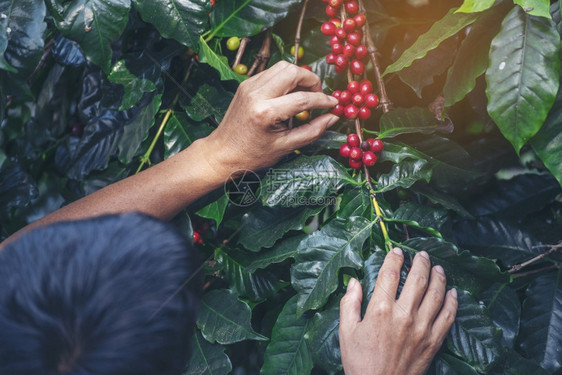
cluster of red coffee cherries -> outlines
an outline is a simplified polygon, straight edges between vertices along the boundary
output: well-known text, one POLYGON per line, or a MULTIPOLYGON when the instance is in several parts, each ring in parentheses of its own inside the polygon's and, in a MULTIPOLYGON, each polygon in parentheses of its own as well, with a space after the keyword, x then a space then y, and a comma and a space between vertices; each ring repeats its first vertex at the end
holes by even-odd
POLYGON ((379 99, 377 95, 373 93, 373 87, 371 82, 367 80, 360 81, 362 82, 354 81, 349 82, 346 90, 341 91, 336 89, 331 95, 340 101, 332 110, 332 113, 337 116, 345 115, 346 118, 351 119, 355 119, 358 117, 363 120, 368 119, 371 115, 371 108, 376 107, 379 103, 379 99))
POLYGON ((357 134, 350 134, 347 138, 347 142, 340 147, 340 155, 345 158, 349 158, 349 163, 350 167, 357 169, 361 168, 363 164, 368 167, 372 166, 376 163, 378 158, 376 154, 380 153, 385 148, 381 139, 368 139, 362 142, 357 134))
POLYGON ((330 42, 332 52, 325 57, 328 64, 335 65, 336 72, 343 73, 349 67, 352 73, 358 75, 363 74, 365 67, 364 59, 368 56, 368 50, 366 46, 362 44, 363 34, 361 27, 366 23, 366 17, 362 14, 357 14, 359 9, 358 3, 354 0, 329 0, 326 9, 326 13, 331 19, 322 25, 321 30, 323 34, 331 37, 330 42), (342 21, 337 15, 343 3, 347 13, 353 16, 342 21))

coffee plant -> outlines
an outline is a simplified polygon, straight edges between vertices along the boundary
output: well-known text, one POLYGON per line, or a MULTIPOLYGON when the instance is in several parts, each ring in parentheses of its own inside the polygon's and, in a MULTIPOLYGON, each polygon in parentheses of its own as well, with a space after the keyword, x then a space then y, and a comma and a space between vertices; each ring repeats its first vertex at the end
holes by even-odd
MULTIPOLYGON (((424 249, 446 271, 449 286, 459 289, 459 308, 455 324, 431 366, 429 374, 562 374, 562 204, 562 93, 559 89, 562 27, 559 1, 537 0, 327 0, 0 0, 0 230, 2 239, 36 219, 72 201, 172 156, 219 125, 239 83, 283 59, 319 74, 326 92, 341 99, 334 111, 342 118, 320 140, 293 153, 268 170, 247 172, 241 183, 216 190, 173 220, 194 242, 201 254, 204 291, 188 374, 317 374, 342 372, 338 342, 339 301, 351 276, 360 280, 369 299, 386 251, 397 245, 407 254, 402 276, 405 280, 412 255, 424 249)), ((305 111, 286 123, 296 127, 322 111, 305 111)))

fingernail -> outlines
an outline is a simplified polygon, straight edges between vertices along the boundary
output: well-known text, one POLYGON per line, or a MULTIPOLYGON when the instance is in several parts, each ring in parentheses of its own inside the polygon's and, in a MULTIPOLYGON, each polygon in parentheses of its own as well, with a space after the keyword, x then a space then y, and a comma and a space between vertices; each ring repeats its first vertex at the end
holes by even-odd
POLYGON ((329 96, 330 99, 333 104, 336 105, 339 103, 339 100, 336 98, 332 96, 329 96))
POLYGON ((425 251, 421 251, 419 254, 423 257, 427 259, 428 261, 429 259, 429 254, 426 252, 425 251))
POLYGON ((328 123, 328 127, 330 127, 336 123, 339 119, 340 118, 334 115, 332 115, 332 117, 330 119, 328 123))
POLYGON ((401 249, 397 247, 395 247, 394 249, 393 247, 393 252, 398 255, 403 255, 403 253, 401 249))
POLYGON ((445 272, 442 266, 438 265, 434 267, 435 271, 441 274, 445 275, 445 272))
POLYGON ((451 296, 455 298, 456 299, 458 297, 457 290, 454 288, 450 290, 450 292, 451 296))
POLYGON ((357 282, 356 279, 352 278, 350 278, 348 282, 347 289, 347 291, 349 291, 354 288, 357 282))

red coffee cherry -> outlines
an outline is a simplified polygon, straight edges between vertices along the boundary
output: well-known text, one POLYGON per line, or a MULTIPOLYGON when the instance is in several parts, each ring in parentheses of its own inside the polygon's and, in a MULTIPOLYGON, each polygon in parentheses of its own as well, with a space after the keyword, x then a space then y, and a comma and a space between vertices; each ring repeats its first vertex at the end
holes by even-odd
POLYGON ((352 102, 352 95, 349 91, 345 90, 346 91, 342 91, 339 98, 340 104, 344 105, 344 106, 352 102))
POLYGON ((329 22, 333 23, 336 27, 337 28, 341 27, 341 22, 340 18, 334 17, 329 20, 329 22))
POLYGON ((367 151, 363 154, 362 161, 367 167, 373 166, 376 163, 377 159, 377 157, 374 153, 370 151, 367 151))
POLYGON ((341 91, 339 90, 335 90, 332 94, 333 97, 339 100, 341 93, 341 91))
POLYGON ((341 43, 334 43, 333 45, 332 43, 331 49, 333 53, 338 55, 343 53, 344 47, 341 43))
POLYGON ((355 51, 355 55, 356 59, 361 60, 368 56, 368 50, 366 46, 364 45, 360 45, 356 47, 355 51))
POLYGON ((346 72, 346 67, 340 66, 335 66, 335 71, 338 73, 342 73, 346 72))
POLYGON ((309 71, 312 71, 312 68, 308 65, 303 65, 300 67, 309 71))
POLYGON ((325 11, 328 17, 335 17, 338 15, 339 11, 339 9, 331 6, 332 5, 327 5, 325 11))
POLYGON ((343 27, 347 32, 351 32, 355 30, 356 28, 356 22, 351 18, 347 18, 349 19, 345 19, 343 23, 343 27))
POLYGON ((340 155, 345 158, 348 158, 351 150, 351 147, 346 143, 345 143, 341 145, 339 151, 340 155))
POLYGON ((369 142, 365 141, 363 141, 360 146, 363 152, 364 151, 370 151, 371 145, 369 142))
POLYGON ((352 134, 354 133, 347 135, 347 144, 351 147, 358 147, 360 144, 359 138, 357 134, 352 134))
POLYGON ((354 31, 347 34, 347 40, 350 44, 355 46, 359 46, 361 43, 362 36, 359 31, 354 31))
POLYGON ((360 92, 360 83, 357 81, 350 81, 347 86, 347 90, 351 93, 354 94, 356 94, 360 92))
POLYGON ((336 54, 332 53, 329 53, 326 57, 326 61, 327 63, 332 65, 335 64, 336 58, 336 54))
POLYGON ((345 108, 344 112, 345 116, 349 119, 356 119, 358 116, 359 110, 356 106, 352 104, 348 104, 345 108))
POLYGON ((365 96, 371 93, 372 93, 373 89, 372 83, 368 80, 364 80, 360 82, 360 93, 365 96))
POLYGON ((371 114, 371 110, 367 107, 366 106, 360 108, 358 117, 363 120, 370 118, 371 114))
POLYGON ((363 74, 364 70, 364 63, 358 60, 353 60, 350 67, 351 72, 356 75, 360 75, 363 74))
POLYGON ((359 93, 352 95, 352 103, 359 108, 363 106, 365 101, 363 95, 362 95, 359 93))
POLYGON ((329 36, 334 35, 335 31, 336 31, 336 27, 333 23, 329 22, 325 22, 327 23, 323 23, 321 27, 321 32, 325 35, 329 36))
POLYGON ((358 15, 355 15, 353 19, 354 19, 355 22, 357 27, 359 28, 363 26, 366 22, 366 18, 365 15, 361 14, 356 14, 358 15))
POLYGON ((358 160, 350 159, 349 162, 350 167, 354 169, 360 169, 362 166, 362 160, 358 160))
POLYGON ((197 231, 193 231, 193 243, 196 244, 202 244, 203 242, 203 241, 200 235, 197 231))
POLYGON ((341 6, 343 1, 341 0, 329 0, 328 4, 333 7, 338 8, 341 6))
POLYGON ((345 4, 345 8, 346 12, 350 14, 350 15, 354 15, 358 13, 359 9, 359 6, 357 2, 355 1, 350 1, 346 3, 345 4))
POLYGON ((345 108, 342 104, 338 104, 332 109, 331 113, 339 117, 343 116, 344 114, 344 108, 345 108))
POLYGON ((384 147, 384 143, 379 139, 374 139, 371 146, 371 151, 375 153, 379 153, 383 151, 384 147))
POLYGON ((340 42, 339 38, 335 35, 333 35, 330 39, 330 44, 333 45, 333 44, 338 43, 340 42))
POLYGON ((358 147, 352 147, 349 154, 350 159, 360 160, 361 159, 363 155, 363 151, 358 147))
POLYGON ((346 56, 342 54, 336 56, 335 65, 341 68, 345 68, 348 66, 349 62, 349 58, 346 56))
POLYGON ((337 28, 335 32, 335 36, 336 36, 342 41, 344 41, 345 40, 347 36, 347 32, 342 28, 340 27, 341 28, 337 28))
POLYGON ((372 108, 376 107, 379 103, 379 99, 377 95, 372 93, 365 96, 365 103, 366 107, 371 108, 372 108))
POLYGON ((353 45, 349 44, 345 44, 343 48, 343 54, 350 58, 354 57, 355 53, 355 48, 353 45))

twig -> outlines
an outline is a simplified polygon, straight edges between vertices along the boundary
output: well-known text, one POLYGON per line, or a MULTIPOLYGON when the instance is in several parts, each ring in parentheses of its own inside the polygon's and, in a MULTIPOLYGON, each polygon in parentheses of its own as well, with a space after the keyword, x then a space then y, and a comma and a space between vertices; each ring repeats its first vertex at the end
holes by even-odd
POLYGON ((555 252, 561 248, 562 248, 562 241, 555 245, 552 245, 547 251, 531 259, 522 263, 513 266, 507 271, 510 273, 515 273, 525 267, 555 252))
POLYGON ((261 47, 257 54, 254 57, 254 61, 251 67, 248 72, 248 77, 250 77, 255 73, 256 69, 258 73, 264 70, 271 56, 271 32, 272 31, 268 30, 264 39, 261 47))
POLYGON ((529 271, 520 273, 516 273, 512 274, 513 279, 514 278, 518 278, 528 276, 533 274, 540 273, 551 270, 555 269, 559 269, 561 265, 560 263, 557 263, 552 265, 534 270, 529 271))
MULTIPOLYGON (((387 94, 385 85, 382 76, 380 67, 377 56, 378 52, 371 35, 368 21, 366 21, 363 27, 363 32, 367 45, 368 50, 373 67, 374 74, 379 88, 380 97, 380 101, 382 108, 383 113, 389 112, 392 108, 392 103, 389 98, 387 94)), ((366 9, 364 5, 363 0, 358 0, 360 12, 366 15, 366 9)))
MULTIPOLYGON (((294 64, 298 66, 298 54, 300 45, 301 31, 304 18, 309 0, 304 0, 301 11, 295 35, 294 52, 294 64)), ((293 127, 294 117, 290 117, 288 125, 288 129, 292 129, 293 127)))
POLYGON ((240 40, 240 45, 237 51, 232 68, 233 69, 238 65, 239 65, 244 54, 246 47, 250 40, 249 38, 245 37, 240 40))
POLYGON ((44 47, 44 51, 36 67, 29 77, 27 78, 27 82, 31 82, 35 77, 40 70, 42 69, 45 64, 47 59, 51 52, 52 48, 54 44, 54 39, 51 39, 44 47))

